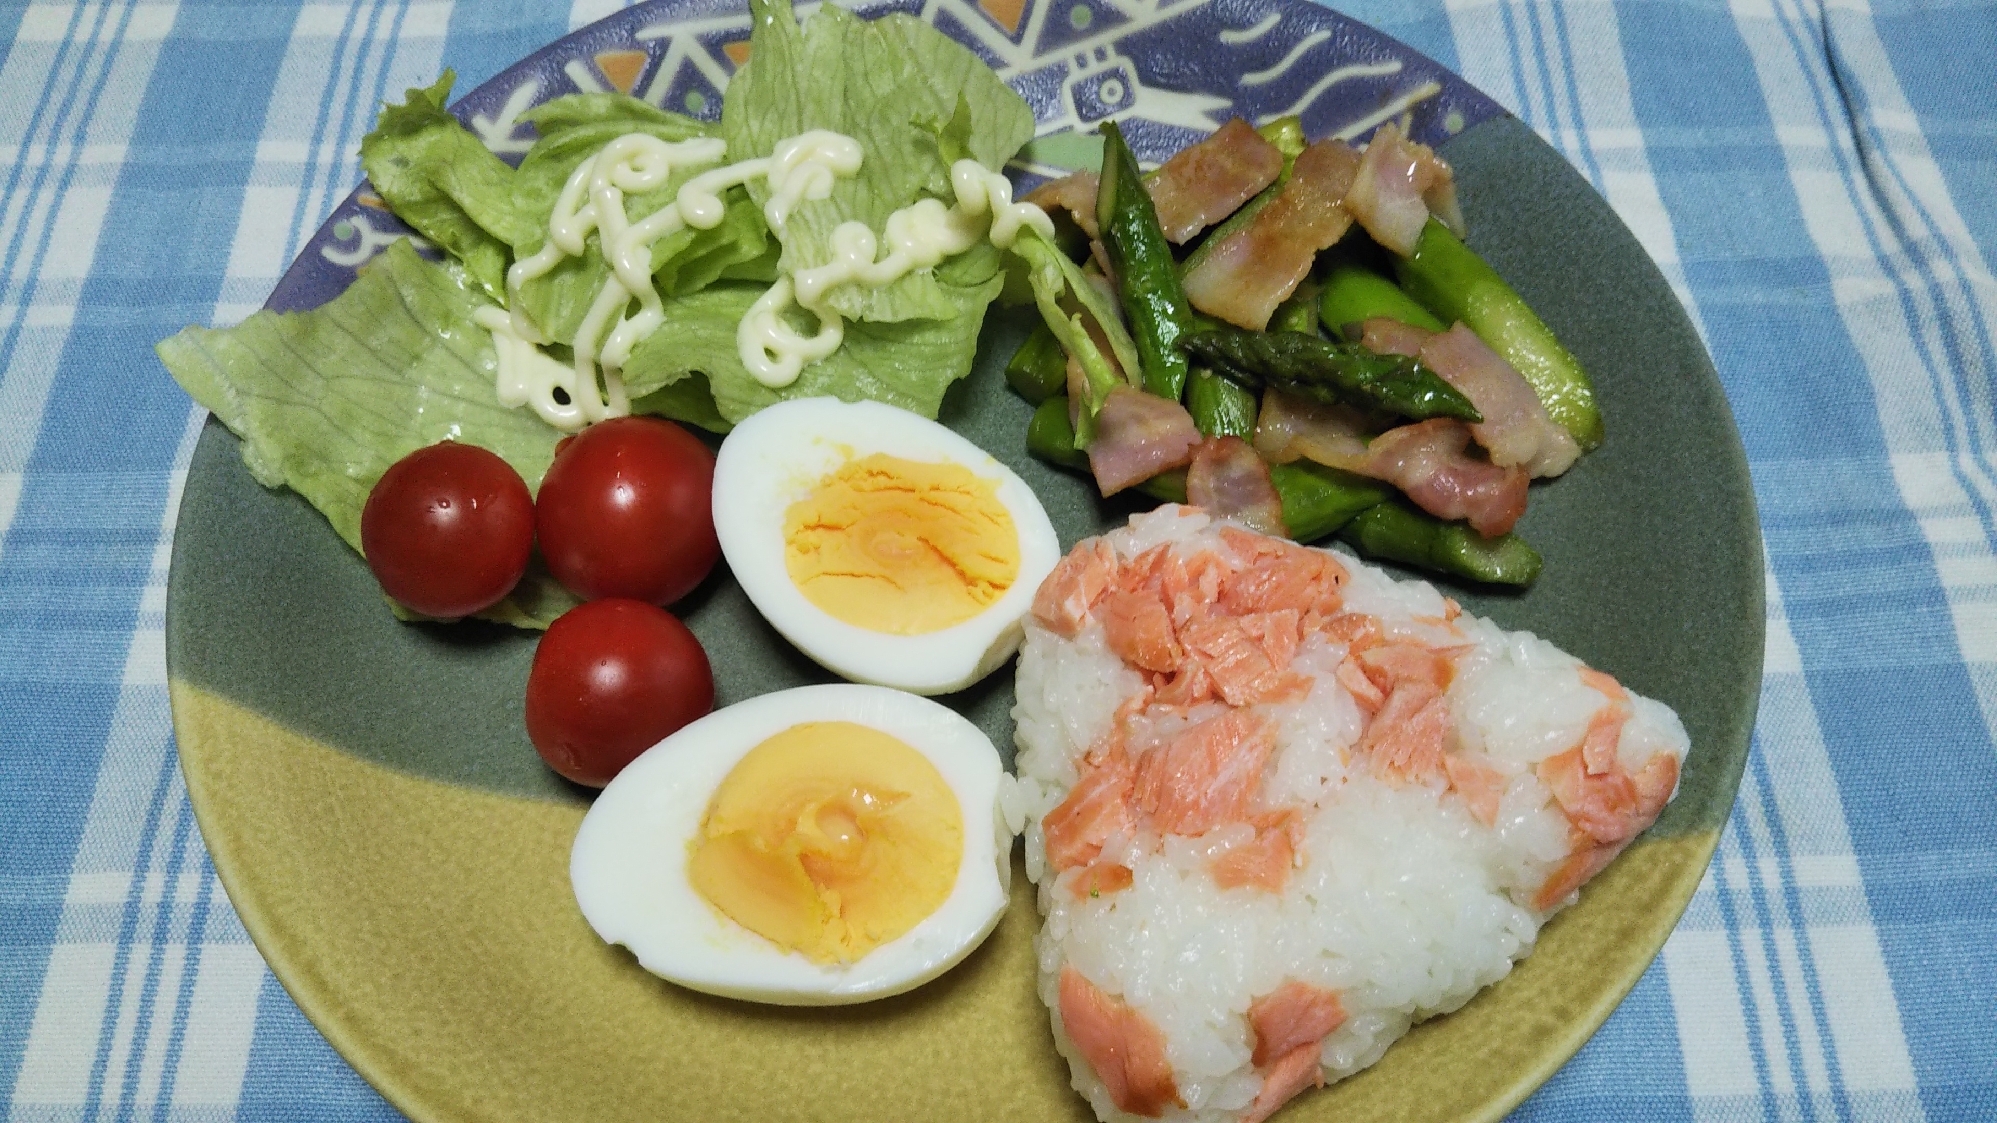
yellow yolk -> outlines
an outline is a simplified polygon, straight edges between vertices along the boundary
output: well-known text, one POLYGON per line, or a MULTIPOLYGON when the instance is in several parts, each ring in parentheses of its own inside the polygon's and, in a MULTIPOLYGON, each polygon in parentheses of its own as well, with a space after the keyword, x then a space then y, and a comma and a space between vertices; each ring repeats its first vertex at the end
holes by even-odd
POLYGON ((691 849, 689 873, 692 886, 724 915, 788 950, 797 950, 821 963, 850 962, 905 933, 940 906, 953 891, 963 853, 963 820, 957 799, 933 764, 909 745, 875 729, 848 722, 813 722, 794 726, 754 747, 726 776, 713 797, 691 849))
POLYGON ((997 484, 956 463, 923 463, 877 453, 846 463, 788 509, 784 528, 786 568, 792 581, 813 604, 839 620, 874 631, 910 636, 937 631, 972 619, 998 600, 1017 579, 1020 562, 1019 537, 1010 513, 996 496, 997 484))

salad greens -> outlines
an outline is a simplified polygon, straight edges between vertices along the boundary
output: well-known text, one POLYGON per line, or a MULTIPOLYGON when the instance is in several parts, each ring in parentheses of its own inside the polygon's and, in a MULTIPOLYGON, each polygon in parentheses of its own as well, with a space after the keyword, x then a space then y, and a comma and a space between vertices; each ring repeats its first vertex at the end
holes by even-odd
POLYGON ((972 292, 982 299, 975 309, 953 320, 918 319, 886 323, 847 322, 844 344, 828 358, 806 366, 796 382, 780 391, 764 386, 749 374, 738 355, 735 326, 762 293, 762 286, 722 283, 666 302, 666 322, 635 349, 623 368, 627 390, 636 398, 687 386, 681 393, 707 392, 724 427, 788 397, 828 396, 874 399, 934 418, 949 384, 934 377, 936 370, 967 370, 974 355, 984 306, 996 293, 1000 280, 995 274, 972 292))
MULTIPOLYGON (((1031 137, 1035 121, 1029 108, 970 51, 908 15, 864 21, 828 4, 800 27, 787 0, 752 0, 752 55, 726 92, 720 122, 701 122, 620 94, 577 94, 555 99, 522 115, 540 135, 516 168, 497 158, 447 109, 452 73, 388 106, 360 147, 363 166, 382 201, 447 259, 431 262, 399 240, 363 268, 346 292, 316 310, 286 314, 259 312, 232 329, 189 328, 157 345, 161 359, 186 390, 241 438, 245 463, 266 487, 290 486, 315 505, 357 551, 361 508, 374 484, 395 460, 446 438, 481 445, 510 462, 534 491, 562 435, 531 410, 499 404, 494 341, 472 318, 477 308, 508 302, 507 269, 542 248, 559 195, 575 170, 615 138, 638 132, 667 141, 722 137, 729 162, 768 156, 778 139, 827 128, 857 139, 864 154, 859 174, 835 182, 828 197, 800 202, 779 232, 764 219, 765 180, 727 189, 720 224, 668 234, 652 243, 652 278, 666 310, 666 324, 634 349, 621 373, 634 407, 719 432, 777 400, 814 395, 881 400, 934 418, 946 389, 969 371, 986 308, 1004 285, 1003 254, 988 243, 878 289, 848 284, 828 293, 827 306, 848 320, 843 346, 780 390, 753 378, 738 355, 737 324, 779 275, 828 262, 836 226, 857 220, 879 235, 889 215, 927 196, 952 201, 951 163, 966 156, 997 170, 1031 137)), ((561 361, 610 272, 593 231, 584 251, 523 285, 516 298, 561 361)), ((513 596, 483 615, 541 628, 574 602, 536 563, 513 596)), ((634 222, 669 205, 698 167, 676 171, 662 187, 625 196, 624 213, 634 222)), ((792 308, 793 326, 809 334, 812 318, 792 308)), ((1082 279, 1052 265, 1060 289, 1082 279)))
MULTIPOLYGON (((512 194, 515 209, 538 217, 524 237, 512 244, 516 261, 540 251, 546 239, 548 217, 572 172, 606 144, 626 134, 643 133, 671 143, 715 135, 713 126, 617 94, 579 94, 557 99, 521 115, 541 134, 516 171, 512 194)), ((519 294, 527 313, 552 341, 572 344, 577 330, 610 272, 596 237, 591 236, 581 257, 564 257, 550 272, 527 283, 519 294)), ((693 235, 707 235, 710 241, 743 237, 738 213, 748 209, 751 229, 741 256, 750 259, 762 253, 768 241, 761 218, 739 190, 728 193, 729 219, 713 231, 684 231, 656 243, 652 252, 655 269, 677 251, 689 248, 693 235)), ((624 196, 626 215, 634 222, 672 203, 680 186, 705 168, 679 168, 662 187, 624 196)))
POLYGON ((159 354, 189 394, 243 438, 244 462, 262 485, 291 487, 320 509, 343 539, 359 550, 360 513, 372 484, 392 463, 416 449, 448 438, 479 445, 503 457, 535 490, 562 435, 530 411, 500 406, 493 391, 496 361, 484 332, 465 329, 475 308, 489 302, 464 267, 440 266, 420 258, 406 241, 397 241, 371 261, 347 290, 317 310, 296 313, 258 312, 232 329, 190 327, 158 344, 159 354))
MULTIPOLYGON (((348 544, 359 552, 361 513, 373 484, 397 459, 446 438, 476 444, 502 457, 536 490, 562 435, 530 411, 502 407, 493 395, 496 360, 484 332, 466 329, 473 309, 489 302, 466 267, 428 262, 399 240, 368 264, 348 290, 317 310, 299 313, 260 311, 232 329, 189 328, 158 344, 159 355, 190 395, 242 438, 243 459, 255 478, 266 487, 289 486, 314 505, 348 544)), ((542 628, 575 600, 535 567, 510 597, 482 616, 542 628)))
POLYGON ((376 191, 407 224, 460 261, 493 300, 503 301, 510 245, 531 233, 532 223, 522 220, 512 201, 513 171, 443 108, 455 75, 447 71, 434 86, 409 90, 405 104, 385 106, 373 131, 361 141, 361 157, 376 191))
MULTIPOLYGON (((801 202, 790 214, 782 267, 786 273, 823 265, 832 259, 832 230, 855 219, 878 233, 891 213, 925 195, 950 200, 950 164, 966 155, 996 170, 1033 136, 1032 111, 976 55, 913 17, 894 13, 868 22, 830 4, 821 6, 806 27, 799 27, 788 0, 751 0, 753 48, 749 59, 732 79, 723 104, 721 130, 734 160, 768 153, 779 140, 821 128, 855 138, 866 156, 857 175, 837 182, 826 199, 801 202)), ((841 286, 828 294, 828 306, 850 320, 950 319, 990 300, 927 273, 914 273, 884 287, 841 286)), ((987 258, 995 274, 1000 252, 983 242, 966 256, 987 258)), ((748 188, 758 207, 768 199, 768 183, 754 181, 748 188)))

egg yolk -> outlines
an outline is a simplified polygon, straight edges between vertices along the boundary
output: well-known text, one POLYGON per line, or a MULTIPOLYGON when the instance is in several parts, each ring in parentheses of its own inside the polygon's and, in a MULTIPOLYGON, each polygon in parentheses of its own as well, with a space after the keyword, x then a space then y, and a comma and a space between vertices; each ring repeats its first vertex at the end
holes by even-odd
POLYGON ((979 477, 961 464, 916 462, 882 453, 848 461, 786 511, 785 558, 789 577, 813 604, 839 620, 870 630, 901 635, 923 634, 947 628, 975 617, 1004 595, 1018 577, 1020 558, 1019 536, 1009 511, 997 498, 997 481, 979 477))
POLYGON ((875 729, 848 722, 813 722, 794 726, 757 745, 729 772, 713 796, 691 849, 689 873, 692 886, 725 916, 781 946, 822 963, 851 962, 910 930, 949 898, 963 855, 963 817, 956 797, 928 758, 898 739, 875 729))

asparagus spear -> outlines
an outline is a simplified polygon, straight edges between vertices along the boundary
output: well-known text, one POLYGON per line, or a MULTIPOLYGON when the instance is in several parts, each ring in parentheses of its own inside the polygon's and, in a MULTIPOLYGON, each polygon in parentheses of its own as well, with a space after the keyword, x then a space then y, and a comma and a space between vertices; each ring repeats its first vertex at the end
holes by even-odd
POLYGON ((1106 141, 1097 195, 1096 216, 1101 239, 1117 281, 1120 299, 1135 342, 1146 391, 1176 402, 1181 397, 1189 369, 1187 359, 1175 344, 1191 330, 1191 310, 1177 273, 1171 247, 1164 235, 1135 159, 1113 121, 1102 126, 1106 141))
POLYGON ((1015 352, 1005 370, 1008 383, 1028 403, 1038 405, 1049 397, 1064 392, 1066 383, 1066 354, 1056 336, 1044 323, 1039 324, 1015 352))
POLYGON ((1306 461, 1272 465, 1269 474, 1281 500, 1284 523, 1293 538, 1301 542, 1311 542, 1337 530, 1359 515, 1386 500, 1391 490, 1378 482, 1306 461))
POLYGON ((1415 327, 1438 332, 1448 327, 1405 293, 1390 279, 1361 265, 1347 263, 1334 266, 1327 275, 1317 311, 1325 328, 1338 338, 1346 326, 1377 317, 1390 318, 1415 327))
POLYGON ((1263 333, 1229 329, 1195 333, 1181 343, 1186 350, 1224 375, 1253 389, 1266 384, 1303 398, 1332 404, 1345 403, 1417 420, 1444 416, 1479 423, 1484 418, 1464 395, 1413 357, 1375 354, 1355 344, 1331 341, 1295 332, 1263 333))
POLYGON ((1566 428, 1585 451, 1597 447, 1603 439, 1603 424, 1588 377, 1582 367, 1524 301, 1493 269, 1435 218, 1428 219, 1412 256, 1396 261, 1396 275, 1406 292, 1443 321, 1462 321, 1531 384, 1551 418, 1566 428))
MULTIPOLYGON (((1252 441, 1259 410, 1259 400, 1255 393, 1203 366, 1193 366, 1187 387, 1186 402, 1195 424, 1203 435, 1211 437, 1229 435, 1252 441)), ((1294 296, 1278 308, 1271 321, 1271 330, 1295 330, 1315 333, 1316 316, 1311 298, 1294 296)), ((1228 325, 1194 311, 1193 315, 1194 331, 1229 330, 1228 325)))
POLYGON ((1271 332, 1284 331, 1312 335, 1317 335, 1318 317, 1315 289, 1306 281, 1288 298, 1278 305, 1265 329, 1271 332))
POLYGON ((1193 367, 1187 385, 1187 407, 1197 428, 1205 437, 1234 436, 1252 441, 1260 405, 1256 395, 1229 379, 1220 376, 1205 367, 1193 367))
POLYGON ((1541 556, 1515 533, 1486 539, 1461 522, 1442 522, 1399 501, 1388 500, 1363 511, 1344 525, 1340 536, 1366 556, 1397 561, 1448 575, 1484 583, 1521 586, 1530 585, 1542 568, 1541 556))
POLYGON ((1060 467, 1086 472, 1090 470, 1086 453, 1075 448, 1075 436, 1069 413, 1069 399, 1064 395, 1055 395, 1040 402, 1029 421, 1026 438, 1028 451, 1031 455, 1060 467))

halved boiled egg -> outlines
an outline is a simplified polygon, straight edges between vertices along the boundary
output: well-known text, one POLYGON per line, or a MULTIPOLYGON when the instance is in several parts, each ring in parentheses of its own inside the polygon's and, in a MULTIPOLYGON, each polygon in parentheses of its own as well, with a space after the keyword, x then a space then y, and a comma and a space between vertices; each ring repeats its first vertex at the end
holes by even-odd
POLYGON ((571 855, 571 880, 581 912, 600 938, 629 948, 646 969, 691 990, 792 1006, 853 1003, 900 993, 933 979, 961 960, 991 932, 1006 906, 1012 835, 996 811, 1003 765, 980 729, 944 705, 903 692, 868 685, 828 684, 767 694, 717 711, 675 733, 634 760, 600 793, 579 830, 571 855))
POLYGON ((1056 533, 1031 489, 1004 464, 942 425, 886 404, 815 398, 793 400, 761 410, 736 427, 721 446, 714 475, 714 521, 724 555, 738 582, 764 617, 793 644, 821 665, 845 678, 931 695, 961 689, 992 671, 1016 650, 1035 590, 1061 557, 1056 533))

